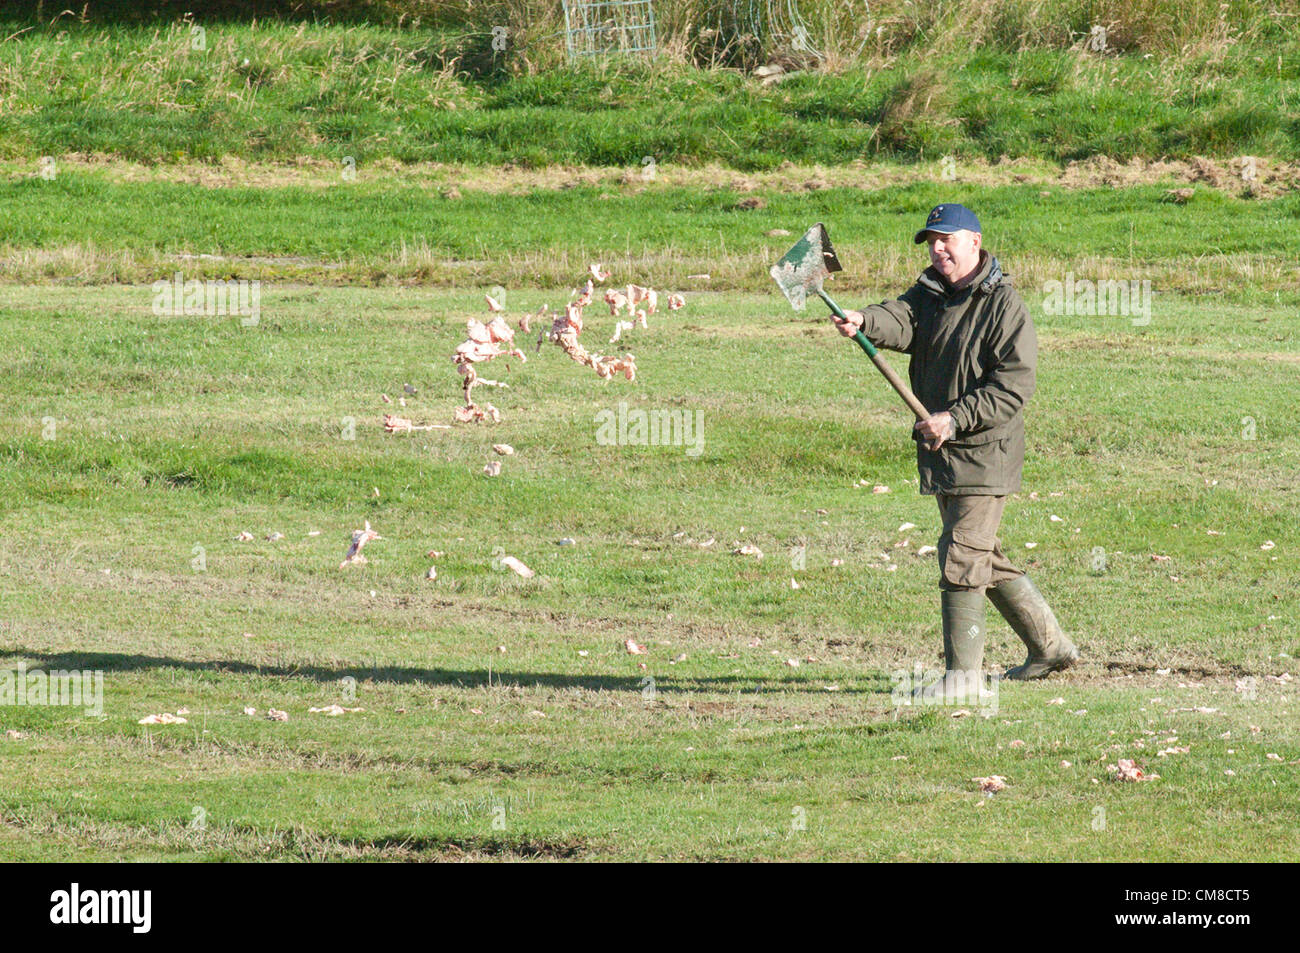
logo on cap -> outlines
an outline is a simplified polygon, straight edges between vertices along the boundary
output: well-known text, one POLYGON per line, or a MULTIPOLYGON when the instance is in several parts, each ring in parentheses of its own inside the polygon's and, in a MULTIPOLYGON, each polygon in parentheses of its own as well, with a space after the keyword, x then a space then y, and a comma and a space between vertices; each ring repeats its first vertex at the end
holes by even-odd
POLYGON ((928 231, 933 231, 948 234, 963 230, 978 232, 982 231, 977 218, 968 208, 959 204, 934 206, 927 217, 925 226, 915 234, 914 241, 919 244, 925 241, 925 236, 928 231))

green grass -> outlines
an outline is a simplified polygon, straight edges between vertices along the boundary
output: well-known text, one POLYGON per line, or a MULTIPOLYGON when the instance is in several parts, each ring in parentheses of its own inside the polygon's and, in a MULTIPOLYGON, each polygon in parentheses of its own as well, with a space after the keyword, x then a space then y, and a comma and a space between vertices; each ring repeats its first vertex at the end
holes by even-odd
POLYGON ((554 187, 492 187, 465 187, 456 199, 443 197, 455 170, 415 177, 389 167, 359 168, 356 180, 320 184, 315 170, 298 187, 293 170, 279 170, 277 184, 207 188, 188 181, 130 181, 83 165, 46 180, 16 162, 0 182, 0 211, 6 223, 0 273, 11 280, 156 281, 180 269, 188 276, 313 280, 329 283, 413 283, 456 287, 555 286, 576 281, 591 260, 608 260, 661 288, 767 290, 769 266, 795 239, 767 234, 776 227, 795 232, 820 219, 829 224, 846 271, 834 280, 841 290, 875 294, 913 279, 926 260, 909 238, 927 208, 958 199, 979 211, 987 244, 1027 292, 1067 273, 1151 280, 1156 293, 1212 293, 1236 300, 1274 300, 1294 292, 1300 264, 1281 239, 1300 213, 1300 197, 1293 190, 1271 199, 1248 198, 1200 186, 1186 206, 1170 202, 1168 182, 1127 188, 1074 189, 1033 184, 984 185, 945 181, 918 168, 914 181, 892 188, 841 186, 794 192, 772 183, 737 183, 724 172, 713 185, 674 183, 672 166, 662 170, 663 183, 634 176, 628 184, 585 185, 580 175, 555 174, 554 187), (736 207, 742 195, 762 200, 764 207, 747 211, 736 207), (1190 256, 1188 234, 1212 236, 1190 256), (689 277, 708 272, 707 284, 689 277))
MULTIPOLYGON (((718 162, 746 171, 777 168, 782 162, 841 164, 862 158, 1029 157, 1066 161, 1102 153, 1119 158, 1257 155, 1300 159, 1300 47, 1281 19, 1206 34, 1190 44, 1136 46, 1094 54, 1086 49, 971 40, 946 50, 939 35, 876 51, 860 62, 822 62, 767 89, 743 69, 701 68, 666 53, 654 62, 520 67, 530 53, 492 52, 486 27, 426 28, 263 22, 206 23, 201 51, 192 48, 191 24, 173 21, 147 26, 82 24, 67 18, 54 25, 13 24, 15 36, 0 44, 0 154, 9 158, 101 152, 146 162, 215 161, 227 155, 259 160, 311 157, 369 163, 381 159, 542 166, 553 163, 638 166, 647 155, 662 163, 718 162)), ((552 57, 561 41, 547 33, 552 57)))
MULTIPOLYGON (((1300 443, 1288 406, 1300 360, 1295 227, 1300 60, 1289 4, 1088 0, 873 2, 870 24, 845 5, 801 4, 824 59, 794 54, 771 22, 762 41, 694 0, 660 3, 660 58, 569 70, 558 62, 553 9, 506 0, 405 4, 421 23, 381 0, 327 9, 350 25, 212 17, 197 51, 188 22, 150 18, 167 4, 95 4, 0 32, 0 514, 0 667, 103 672, 103 714, 68 706, 0 704, 0 860, 692 859, 1270 861, 1296 857, 1297 495, 1300 443), (1041 346, 1024 481, 1001 526, 1007 552, 1034 575, 1086 657, 1047 683, 1002 685, 996 705, 971 713, 896 705, 900 675, 941 662, 935 559, 914 554, 940 531, 934 502, 918 496, 907 414, 870 364, 813 309, 795 315, 771 287, 767 267, 814 221, 828 222, 845 268, 833 288, 845 307, 898 294, 925 263, 909 235, 938 201, 968 203, 1032 310, 1041 346), (491 289, 511 316, 563 304, 592 261, 688 300, 627 336, 639 376, 603 382, 552 347, 484 369, 511 387, 477 394, 501 408, 502 423, 390 437, 381 413, 449 424, 462 393, 449 356, 491 289), (182 276, 260 280, 261 319, 155 314, 152 281, 182 276), (1044 314, 1044 283, 1069 277, 1152 281, 1151 319, 1044 314), (598 415, 621 406, 698 414, 703 449, 600 443, 598 415), (363 566, 338 567, 352 532, 368 520, 380 534, 363 566), (1122 785, 1107 766, 1130 756, 1160 779, 1122 785), (748 71, 774 58, 796 73, 765 89, 748 71), (485 24, 509 23, 512 46, 495 56, 485 24), (142 716, 184 708, 187 725, 141 726, 142 716), (971 779, 994 773, 1009 786, 990 800, 971 779), (1112 45, 1098 54, 1083 41, 1102 22, 1112 45), (308 710, 334 703, 365 709, 334 719, 308 710), (537 571, 526 580, 501 567, 508 553, 537 571), (1259 157, 1259 177, 1245 182, 1243 154, 1259 157)), ((990 609, 989 666, 1019 664, 1020 643, 990 609)), ((583 343, 603 351, 613 320, 590 308, 583 343)))
MULTIPOLYGON (((27 737, 1 740, 0 856, 18 859, 431 858, 435 857, 1282 860, 1295 855, 1295 686, 1266 678, 1296 672, 1295 481, 1300 442, 1278 405, 1299 360, 1293 308, 1164 298, 1146 328, 1113 318, 1037 316, 1042 355, 1023 493, 1007 507, 1003 543, 1036 576, 1087 655, 1081 668, 1043 684, 1004 686, 992 718, 893 707, 889 674, 939 657, 934 560, 908 554, 939 531, 933 502, 916 495, 906 416, 871 366, 816 315, 788 316, 770 296, 697 294, 631 337, 639 379, 602 382, 549 346, 523 365, 490 368, 512 388, 489 394, 504 422, 403 437, 381 433, 379 393, 418 387, 404 414, 446 423, 461 395, 448 355, 482 305, 478 292, 266 285, 257 327, 230 317, 154 316, 149 286, 5 286, 0 312, 6 391, 0 399, 0 498, 10 530, 0 548, 3 664, 105 671, 104 717, 59 707, 0 707, 0 727, 27 737), (680 447, 598 446, 594 416, 619 404, 700 412, 705 452, 692 459, 680 447), (366 519, 386 538, 367 547, 368 565, 338 569, 350 532, 366 519), (1132 756, 1161 780, 1121 786, 1105 766, 1132 756), (496 480, 480 474, 495 441, 517 448, 496 480), (997 773, 1010 779, 1007 791, 983 802, 969 778, 997 773), (187 706, 186 726, 139 727, 140 716, 187 706), (493 568, 502 550, 538 571, 530 581, 493 568), (306 711, 334 701, 367 709, 336 720, 306 711), (244 706, 288 710, 287 724, 242 715, 244 706), (729 554, 739 541, 760 545, 763 560, 729 554), (852 486, 860 479, 893 487, 885 496, 852 486), (644 658, 623 651, 629 637, 650 647, 644 658), (1256 695, 1234 690, 1237 678, 1255 678, 1256 695), (792 568, 793 547, 806 547, 806 568, 792 568), (876 568, 887 549, 899 570, 876 568)), ((1020 662, 1016 638, 997 620, 987 649, 990 665, 1020 662)), ((567 291, 512 290, 509 311, 562 302, 567 291)), ((592 319, 583 339, 601 342, 605 321, 592 319)))

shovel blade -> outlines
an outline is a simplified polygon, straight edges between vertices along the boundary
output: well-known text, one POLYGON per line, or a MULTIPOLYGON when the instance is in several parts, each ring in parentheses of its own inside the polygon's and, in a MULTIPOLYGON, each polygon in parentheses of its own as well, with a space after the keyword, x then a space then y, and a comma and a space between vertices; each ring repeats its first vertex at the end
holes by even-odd
POLYGON ((768 271, 795 310, 803 310, 808 296, 818 294, 821 290, 824 279, 832 273, 842 270, 823 223, 817 223, 768 271))

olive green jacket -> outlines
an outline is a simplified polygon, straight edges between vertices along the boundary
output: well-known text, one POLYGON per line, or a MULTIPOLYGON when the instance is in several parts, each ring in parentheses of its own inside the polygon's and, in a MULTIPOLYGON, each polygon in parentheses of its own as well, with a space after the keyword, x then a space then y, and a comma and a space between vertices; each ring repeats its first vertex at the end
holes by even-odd
POLYGON ((864 333, 876 346, 910 353, 909 377, 912 390, 930 413, 951 412, 957 433, 937 451, 930 451, 915 433, 921 494, 1007 495, 1020 489, 1025 443, 1022 409, 1034 391, 1037 356, 1036 333, 1026 305, 1000 270, 996 258, 981 250, 981 262, 974 281, 955 292, 931 266, 901 298, 865 308, 864 333))

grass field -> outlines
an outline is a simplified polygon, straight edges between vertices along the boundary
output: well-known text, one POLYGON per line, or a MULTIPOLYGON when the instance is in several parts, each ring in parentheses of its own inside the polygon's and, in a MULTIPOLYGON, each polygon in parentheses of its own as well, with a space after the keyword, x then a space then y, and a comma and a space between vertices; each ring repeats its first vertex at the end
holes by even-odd
MULTIPOLYGON (((11 3, 0 21, 0 513, 0 860, 921 860, 1294 861, 1300 854, 1297 374, 1300 370, 1300 74, 1294 1, 898 0, 799 3, 819 53, 791 49, 779 4, 661 0, 657 57, 569 67, 555 38, 558 5, 511 0, 305 0, 278 20, 271 0, 189 4, 92 0, 77 12, 11 3), (792 313, 766 271, 812 222, 827 222, 844 268, 832 288, 846 308, 897 296, 926 263, 910 235, 935 203, 967 203, 1035 317, 1041 354, 1023 480, 1000 529, 1006 551, 1035 577, 1085 658, 1046 682, 1001 685, 990 704, 960 709, 899 704, 906 677, 941 664, 935 503, 918 495, 908 413, 855 346, 836 335, 819 306, 792 313), (637 379, 602 381, 551 345, 485 366, 500 424, 451 424, 463 393, 450 356, 491 292, 509 316, 562 307, 591 264, 687 299, 616 345, 636 355, 637 379), (257 314, 160 308, 158 287, 180 279, 240 282, 258 294, 257 314), (1054 307, 1053 284, 1116 280, 1140 297, 1139 313, 1054 307), (644 411, 692 423, 689 438, 648 445, 607 425, 644 411), (361 565, 339 566, 353 534, 367 522, 379 533, 361 565), (448 428, 390 436, 380 418, 391 412, 448 428), (78 704, 49 704, 71 672, 91 677, 78 704), (1122 758, 1159 778, 1116 781, 1122 758), (788 74, 764 86, 753 67, 776 63, 788 74), (975 779, 996 775, 1007 787, 987 797, 975 779), (180 712, 186 723, 142 724, 146 716, 180 712), (507 49, 491 49, 492 24, 506 25, 507 49)), ((995 671, 1023 661, 1020 642, 990 607, 986 664, 995 671)), ((589 307, 583 344, 604 352, 614 320, 589 307)))
MULTIPOLYGON (((911 553, 938 533, 933 502, 917 496, 905 416, 873 369, 816 315, 788 316, 769 295, 691 293, 687 309, 634 333, 639 379, 603 383, 550 347, 503 375, 513 387, 491 395, 504 421, 406 437, 382 434, 380 392, 419 388, 404 413, 444 423, 461 395, 448 356, 480 302, 478 292, 265 285, 258 326, 230 317, 154 316, 149 286, 8 286, 0 319, 5 358, 3 501, 11 530, 1 548, 6 667, 104 671, 103 717, 37 705, 0 708, 4 775, 2 855, 9 858, 444 858, 448 857, 970 859, 1293 859, 1296 851, 1296 548, 1294 480, 1300 445, 1277 401, 1296 374, 1295 307, 1165 300, 1144 328, 1118 317, 1039 317, 1043 357, 1024 492, 1009 508, 1002 538, 1049 594, 1087 662, 1064 678, 1001 689, 996 715, 954 719, 948 709, 897 709, 891 673, 938 659, 936 563, 911 553), (624 401, 632 408, 678 408, 698 415, 703 448, 599 445, 595 415, 624 401), (368 546, 369 565, 338 569, 351 532, 368 519, 385 538, 368 546), (1161 779, 1120 785, 1106 767, 1130 756, 1161 779), (480 473, 495 441, 516 446, 496 480, 480 473), (143 727, 138 718, 184 707, 188 725, 143 727), (1003 774, 1008 790, 985 800, 970 778, 1003 774), (537 570, 530 581, 496 567, 507 552, 537 570), (334 720, 306 710, 334 703, 366 709, 334 720), (763 559, 730 554, 741 542, 759 545, 763 559), (269 707, 289 712, 286 724, 259 717, 269 707), (649 647, 644 658, 624 651, 628 637, 649 647)), ((1021 661, 1016 637, 996 619, 987 659, 1003 667, 1021 661)), ((518 290, 510 302, 529 309, 568 293, 518 290)))
POLYGON ((718 167, 695 171, 668 164, 643 177, 642 171, 564 166, 544 173, 477 170, 461 166, 360 166, 349 181, 330 165, 198 165, 175 170, 75 157, 55 162, 47 179, 32 162, 0 163, 1 276, 12 281, 151 282, 178 269, 196 277, 295 280, 329 284, 571 287, 593 259, 617 259, 636 276, 661 287, 767 291, 769 267, 794 239, 768 233, 828 221, 846 267, 836 286, 875 294, 912 281, 923 263, 909 241, 917 211, 958 195, 989 221, 987 242, 1026 289, 1072 270, 1081 275, 1151 280, 1156 293, 1212 294, 1245 303, 1290 298, 1300 283, 1300 258, 1287 251, 1287 234, 1300 216, 1300 168, 1259 164, 1248 184, 1227 163, 1126 165, 1098 162, 1067 168, 1034 162, 956 165, 949 181, 940 165, 839 167, 793 166, 775 175, 744 174, 718 167), (1190 190, 1184 204, 1174 200, 1179 189, 1190 190), (1189 235, 1213 236, 1189 247, 1189 235), (688 277, 708 272, 706 286, 688 277))

